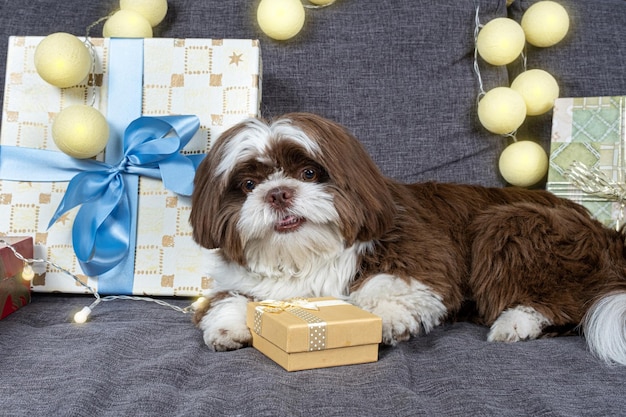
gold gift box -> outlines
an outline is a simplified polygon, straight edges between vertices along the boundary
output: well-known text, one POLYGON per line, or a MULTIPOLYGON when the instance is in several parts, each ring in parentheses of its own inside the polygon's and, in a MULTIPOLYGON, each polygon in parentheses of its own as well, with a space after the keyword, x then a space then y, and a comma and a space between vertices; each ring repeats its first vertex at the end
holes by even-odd
POLYGON ((247 325, 251 330, 253 338, 253 346, 288 371, 295 371, 309 369, 374 362, 378 360, 378 346, 382 338, 382 319, 349 303, 330 297, 301 299, 283 301, 274 301, 252 302, 247 305, 247 325))

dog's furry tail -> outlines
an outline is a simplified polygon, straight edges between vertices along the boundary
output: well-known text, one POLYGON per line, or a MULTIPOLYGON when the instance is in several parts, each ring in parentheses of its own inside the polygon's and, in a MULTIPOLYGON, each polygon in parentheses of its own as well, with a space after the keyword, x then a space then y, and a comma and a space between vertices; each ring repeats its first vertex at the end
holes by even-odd
POLYGON ((596 301, 587 312, 582 322, 583 331, 588 345, 590 349, 595 355, 609 364, 616 364, 626 365, 626 291, 620 291, 611 293, 603 296, 596 301))

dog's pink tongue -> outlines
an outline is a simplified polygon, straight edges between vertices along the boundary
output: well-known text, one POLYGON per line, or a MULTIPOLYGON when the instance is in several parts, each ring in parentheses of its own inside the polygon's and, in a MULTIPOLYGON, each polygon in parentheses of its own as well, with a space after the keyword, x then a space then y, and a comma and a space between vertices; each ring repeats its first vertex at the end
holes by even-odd
POLYGON ((282 219, 277 222, 274 229, 278 232, 288 232, 297 230, 301 225, 303 223, 304 219, 291 215, 289 215, 282 219))

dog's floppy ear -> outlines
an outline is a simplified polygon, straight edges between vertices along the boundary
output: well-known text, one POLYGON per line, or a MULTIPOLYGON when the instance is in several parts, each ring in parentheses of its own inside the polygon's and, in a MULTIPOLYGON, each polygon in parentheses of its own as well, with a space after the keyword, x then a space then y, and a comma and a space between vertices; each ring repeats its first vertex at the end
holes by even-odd
POLYGON ((344 127, 336 123, 316 115, 305 113, 286 114, 283 118, 290 120, 311 138, 319 143, 321 148, 320 163, 327 169, 333 189, 335 206, 342 220, 343 233, 348 245, 357 240, 367 241, 381 237, 393 224, 396 208, 388 184, 388 180, 380 171, 362 144, 344 127))
POLYGON ((236 230, 241 202, 235 201, 233 196, 228 194, 230 183, 227 174, 218 172, 219 166, 223 160, 228 140, 246 128, 245 122, 234 126, 227 130, 219 137, 197 169, 194 181, 194 188, 192 196, 192 206, 189 220, 192 227, 194 240, 203 247, 211 249, 220 247, 229 253, 241 253, 241 243, 236 230))

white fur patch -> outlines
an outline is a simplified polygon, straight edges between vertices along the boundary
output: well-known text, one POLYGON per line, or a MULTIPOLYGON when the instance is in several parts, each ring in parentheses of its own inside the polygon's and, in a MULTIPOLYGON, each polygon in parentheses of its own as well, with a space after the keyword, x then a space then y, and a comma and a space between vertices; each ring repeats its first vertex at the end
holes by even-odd
POLYGON ((442 297, 427 286, 416 280, 407 281, 390 274, 380 274, 371 278, 360 288, 350 295, 350 301, 356 305, 382 318, 383 324, 383 343, 393 345, 423 332, 427 333, 440 323, 447 313, 447 309, 442 302, 442 297))
POLYGON ((235 291, 247 294, 258 300, 269 299, 281 300, 296 297, 315 297, 332 296, 338 298, 345 298, 347 294, 349 285, 357 270, 357 261, 359 256, 366 248, 367 244, 357 244, 347 248, 338 250, 333 243, 329 242, 329 247, 334 247, 335 251, 318 254, 314 253, 305 253, 306 248, 302 247, 300 255, 296 255, 292 252, 286 252, 288 244, 280 251, 276 246, 260 244, 258 249, 258 261, 246 268, 240 265, 224 261, 219 254, 219 249, 211 254, 213 265, 209 272, 214 281, 211 292, 230 291, 235 291), (281 259, 287 259, 288 255, 293 263, 288 266, 283 265, 281 259))
POLYGON ((242 130, 232 137, 224 149, 224 153, 220 162, 216 169, 215 173, 216 177, 228 178, 234 168, 239 162, 252 159, 262 159, 265 155, 269 144, 272 138, 278 138, 290 140, 299 144, 308 152, 313 155, 319 152, 319 148, 318 144, 306 135, 302 130, 297 127, 292 125, 290 120, 286 119, 282 119, 278 120, 269 126, 254 117, 245 122, 246 128, 242 130))
POLYGON ((299 127, 293 125, 291 120, 287 119, 280 119, 271 124, 270 128, 272 136, 278 137, 296 142, 306 150, 309 154, 314 155, 318 154, 320 151, 319 145, 305 134, 299 127))
POLYGON ((524 306, 520 305, 506 310, 502 312, 495 322, 494 322, 488 335, 488 341, 493 342, 513 342, 530 339, 536 339, 541 333, 542 329, 551 324, 547 318, 532 307, 524 306))
POLYGON ((584 334, 590 349, 597 357, 610 364, 615 363, 626 365, 626 293, 615 293, 604 297, 594 303, 587 313, 582 323, 584 334))
POLYGON ((270 130, 266 124, 257 119, 250 119, 246 121, 246 129, 244 129, 230 139, 230 140, 225 146, 221 161, 217 167, 215 173, 216 177, 222 177, 227 178, 231 173, 233 168, 241 161, 251 159, 263 154, 267 148, 270 136, 270 130))
POLYGON ((246 324, 246 309, 248 301, 246 297, 232 293, 232 296, 218 301, 214 303, 199 323, 199 327, 203 332, 203 337, 206 344, 211 348, 217 351, 224 351, 238 349, 248 345, 251 341, 251 334, 246 324))

